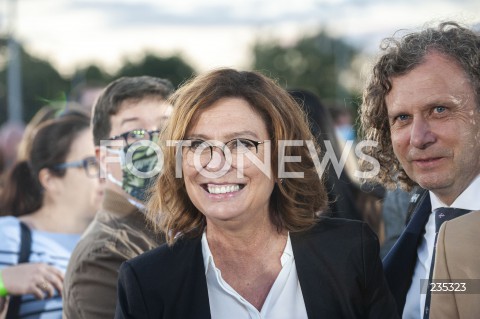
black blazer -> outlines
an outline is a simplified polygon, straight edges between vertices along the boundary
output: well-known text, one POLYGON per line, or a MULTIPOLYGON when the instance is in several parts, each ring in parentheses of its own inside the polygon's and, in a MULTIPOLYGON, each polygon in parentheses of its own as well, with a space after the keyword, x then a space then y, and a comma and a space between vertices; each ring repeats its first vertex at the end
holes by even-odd
MULTIPOLYGON (((291 233, 291 240, 299 281, 303 295, 307 313, 309 318, 377 318, 381 319, 398 318, 395 303, 385 281, 379 256, 379 246, 377 237, 365 223, 341 219, 324 218, 311 230, 300 233, 291 233)), ((124 263, 120 269, 117 306, 115 318, 135 318, 196 319, 211 318, 201 243, 201 237, 191 239, 180 239, 171 247, 164 245, 124 263)))
POLYGON ((413 274, 417 259, 417 250, 420 243, 425 232, 425 227, 431 212, 431 204, 429 192, 424 190, 418 202, 416 207, 413 211, 411 219, 395 244, 383 260, 385 276, 391 291, 395 299, 399 314, 401 315, 405 306, 406 296, 411 285, 413 274))

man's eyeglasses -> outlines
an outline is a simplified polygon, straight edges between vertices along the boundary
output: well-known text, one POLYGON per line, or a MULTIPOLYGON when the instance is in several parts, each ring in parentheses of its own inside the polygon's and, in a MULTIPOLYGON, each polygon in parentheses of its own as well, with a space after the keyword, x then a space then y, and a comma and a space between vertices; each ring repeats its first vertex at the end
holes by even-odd
POLYGON ((82 166, 85 171, 87 176, 90 177, 99 177, 99 175, 100 169, 96 157, 91 156, 93 157, 88 157, 78 161, 67 162, 54 165, 52 169, 61 170, 69 168, 82 168, 82 166))
MULTIPOLYGON (((258 153, 258 146, 265 143, 265 142, 256 141, 244 138, 235 138, 221 145, 213 145, 206 141, 198 139, 184 141, 184 156, 190 166, 195 166, 197 162, 201 167, 205 167, 212 160, 214 152, 214 148, 220 149, 226 158, 228 156, 234 166, 238 165, 237 160, 238 156, 250 152, 255 154, 258 153), (224 151, 228 149, 227 155, 224 151)), ((243 167, 248 167, 252 162, 246 159, 243 163, 243 167)))
POLYGON ((152 130, 138 129, 134 129, 136 130, 129 131, 113 137, 109 138, 109 140, 116 140, 123 139, 126 143, 128 147, 134 143, 138 141, 144 140, 157 141, 159 136, 160 130, 152 130))

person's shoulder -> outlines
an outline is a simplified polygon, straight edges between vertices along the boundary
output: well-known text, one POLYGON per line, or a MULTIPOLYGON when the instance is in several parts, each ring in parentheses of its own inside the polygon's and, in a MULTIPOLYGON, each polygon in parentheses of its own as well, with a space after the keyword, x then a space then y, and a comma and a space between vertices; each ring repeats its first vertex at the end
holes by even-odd
POLYGON ((465 243, 469 243, 480 239, 480 234, 478 231, 480 224, 480 211, 477 210, 458 217, 444 222, 439 231, 439 238, 444 238, 446 241, 445 245, 451 248, 456 249, 456 244, 459 242, 465 243))
POLYGON ((174 244, 168 245, 165 243, 156 248, 141 254, 140 255, 129 260, 127 262, 132 268, 143 271, 147 271, 150 269, 164 270, 166 271, 170 269, 177 268, 181 265, 185 265, 189 259, 193 258, 195 252, 201 251, 199 238, 179 238, 174 244))
POLYGON ((6 228, 10 228, 13 227, 18 228, 20 222, 18 218, 13 216, 3 216, 1 217, 0 218, 0 224, 2 231, 6 228))
MULTIPOLYGON (((98 220, 94 219, 85 231, 75 247, 71 255, 67 271, 77 272, 78 269, 84 269, 86 265, 93 266, 104 260, 110 264, 115 258, 114 249, 116 235, 112 232, 106 230, 98 220)), ((123 256, 118 258, 120 263, 127 258, 123 256)))
POLYGON ((355 262, 362 263, 368 258, 370 262, 374 262, 378 258, 379 250, 379 243, 376 235, 365 222, 338 218, 330 218, 326 217, 320 219, 315 226, 306 231, 298 233, 291 233, 292 247, 295 255, 295 259, 302 263, 306 263, 320 259, 325 261, 329 261, 336 264, 339 270, 348 272, 356 270, 355 262))
POLYGON ((20 230, 19 221, 16 217, 8 216, 0 217, 0 250, 2 251, 0 254, 0 268, 5 267, 3 266, 13 265, 18 263, 18 253, 20 249, 20 230))
POLYGON ((310 231, 314 233, 318 232, 343 231, 347 232, 349 231, 360 230, 365 227, 366 223, 362 221, 349 219, 339 218, 324 217, 320 217, 316 224, 312 228, 310 231))
POLYGON ((293 236, 301 238, 314 238, 322 241, 329 242, 333 239, 343 242, 347 241, 351 242, 372 241, 378 240, 376 235, 368 225, 368 224, 362 221, 339 218, 324 217, 320 217, 315 225, 309 229, 302 232, 293 234, 293 236))
POLYGON ((159 239, 157 234, 153 232, 152 228, 143 212, 137 210, 121 218, 112 214, 108 211, 101 210, 97 214, 94 220, 85 233, 83 237, 98 240, 110 240, 119 241, 126 240, 127 242, 144 241, 144 240, 158 242, 159 239))
POLYGON ((77 251, 84 250, 88 251, 105 250, 109 250, 109 247, 114 247, 118 241, 123 242, 122 237, 130 237, 141 236, 136 232, 132 232, 128 225, 120 223, 115 219, 110 218, 107 212, 101 210, 97 214, 94 220, 90 224, 83 234, 77 246, 77 251))
POLYGON ((109 231, 95 218, 90 224, 84 232, 81 237, 75 249, 77 253, 80 251, 84 250, 88 251, 95 250, 100 248, 105 247, 105 240, 110 236, 114 237, 114 233, 109 231))
POLYGON ((157 247, 163 242, 161 234, 156 234, 145 228, 144 231, 133 231, 126 225, 122 226, 110 223, 108 217, 104 218, 103 212, 99 212, 101 215, 96 216, 85 232, 72 253, 70 263, 81 269, 86 264, 91 266, 107 264, 117 264, 117 270, 121 263, 125 261, 157 247))
POLYGON ((467 228, 474 227, 478 229, 478 228, 480 224, 480 210, 476 210, 478 211, 471 211, 471 212, 445 222, 445 224, 448 224, 448 227, 469 227, 467 228))
POLYGON ((18 246, 20 239, 20 222, 18 218, 11 216, 0 217, 0 245, 4 245, 9 243, 18 246))

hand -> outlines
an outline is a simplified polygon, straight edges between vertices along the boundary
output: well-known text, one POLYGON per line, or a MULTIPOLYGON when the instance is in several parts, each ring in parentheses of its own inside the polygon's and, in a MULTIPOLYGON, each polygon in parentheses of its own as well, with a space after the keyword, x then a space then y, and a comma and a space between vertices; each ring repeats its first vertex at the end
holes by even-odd
POLYGON ((26 263, 3 268, 1 273, 5 287, 10 295, 16 295, 33 294, 38 299, 44 299, 46 295, 50 298, 55 294, 55 289, 61 294, 63 287, 63 281, 64 277, 62 272, 55 267, 42 263, 26 263))

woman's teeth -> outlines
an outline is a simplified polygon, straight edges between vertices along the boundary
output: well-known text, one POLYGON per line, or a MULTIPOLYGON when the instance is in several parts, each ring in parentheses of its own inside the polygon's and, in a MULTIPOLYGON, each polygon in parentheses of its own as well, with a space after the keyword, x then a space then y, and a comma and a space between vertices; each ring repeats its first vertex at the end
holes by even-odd
POLYGON ((235 192, 240 190, 240 185, 236 184, 234 185, 208 185, 207 188, 209 193, 214 194, 223 194, 228 193, 235 192))

